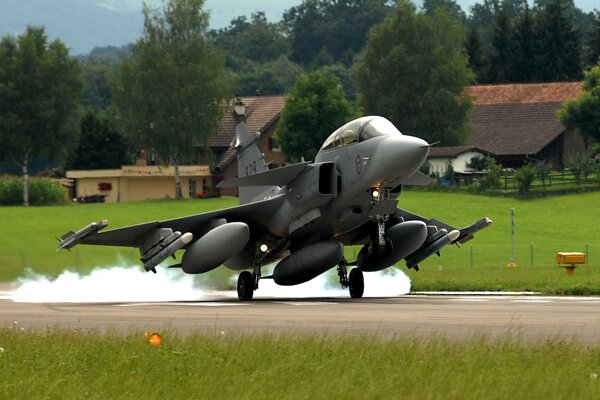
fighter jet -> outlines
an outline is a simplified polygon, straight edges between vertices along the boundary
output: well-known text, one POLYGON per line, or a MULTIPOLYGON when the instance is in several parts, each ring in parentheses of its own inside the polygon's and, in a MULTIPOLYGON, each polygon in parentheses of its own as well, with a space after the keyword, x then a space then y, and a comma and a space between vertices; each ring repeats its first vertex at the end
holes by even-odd
POLYGON ((379 271, 393 266, 404 258, 407 268, 418 270, 418 264, 447 245, 461 243, 472 239, 474 233, 490 225, 492 220, 484 218, 460 230, 434 218, 423 217, 397 207, 403 185, 425 185, 431 180, 418 170, 428 156, 430 145, 420 138, 404 135, 387 119, 377 116, 365 116, 347 123, 332 133, 325 141, 312 163, 305 161, 271 170, 257 145, 260 134, 249 132, 243 122, 236 127, 236 142, 238 177, 220 182, 217 187, 239 187, 240 206, 169 220, 149 222, 104 232, 99 232, 109 224, 104 220, 90 224, 77 232, 69 232, 61 237, 59 249, 69 249, 78 244, 137 247, 145 270, 156 272, 156 267, 179 250, 184 251, 180 264, 170 266, 189 274, 205 273, 223 265, 240 273, 237 284, 237 294, 241 301, 251 301, 261 279, 273 279, 277 285, 297 285, 310 280, 337 266, 340 286, 348 288, 351 298, 361 298, 364 290, 363 272, 379 271), (347 260, 344 255, 344 246, 362 245, 356 260, 347 260), (272 275, 262 276, 262 266, 276 262, 272 275))

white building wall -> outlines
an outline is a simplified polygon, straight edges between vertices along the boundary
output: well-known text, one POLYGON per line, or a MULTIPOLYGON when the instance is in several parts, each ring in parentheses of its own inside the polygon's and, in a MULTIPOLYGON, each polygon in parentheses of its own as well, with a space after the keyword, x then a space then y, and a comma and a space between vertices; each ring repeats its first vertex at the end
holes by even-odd
POLYGON ((450 157, 440 157, 430 158, 427 160, 431 166, 430 173, 436 173, 441 176, 445 174, 447 169, 448 164, 451 160, 455 173, 456 172, 462 173, 467 171, 467 165, 473 157, 485 157, 485 155, 479 152, 474 151, 470 151, 461 154, 454 158, 450 157))

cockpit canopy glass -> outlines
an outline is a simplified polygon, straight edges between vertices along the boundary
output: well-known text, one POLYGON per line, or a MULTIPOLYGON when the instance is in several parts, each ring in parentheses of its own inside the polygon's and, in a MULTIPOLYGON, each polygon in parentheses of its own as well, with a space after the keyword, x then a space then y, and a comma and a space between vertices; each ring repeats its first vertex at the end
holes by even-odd
POLYGON ((321 149, 325 150, 339 147, 367 140, 378 136, 394 134, 401 135, 401 134, 392 123, 383 117, 373 116, 362 117, 352 121, 343 126, 330 135, 324 143, 321 149))

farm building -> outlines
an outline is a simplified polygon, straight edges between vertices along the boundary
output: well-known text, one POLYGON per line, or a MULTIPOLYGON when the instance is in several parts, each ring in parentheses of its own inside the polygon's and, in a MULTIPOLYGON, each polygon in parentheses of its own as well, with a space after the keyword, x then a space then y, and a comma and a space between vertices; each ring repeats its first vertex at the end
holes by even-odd
MULTIPOLYGON (((217 194, 224 195, 237 195, 237 188, 219 189, 214 188, 220 180, 237 177, 237 166, 235 148, 235 131, 239 122, 244 121, 250 131, 260 133, 259 146, 271 168, 283 165, 284 158, 273 136, 278 119, 285 103, 285 96, 252 96, 233 99, 227 109, 211 142, 212 159, 214 167, 210 168, 211 162, 204 157, 202 149, 198 147, 196 165, 180 166, 180 175, 182 179, 182 189, 184 197, 188 198, 209 196, 217 194)), ((150 199, 175 198, 175 188, 173 168, 154 165, 152 154, 146 154, 143 150, 136 166, 124 166, 120 169, 106 170, 67 171, 67 177, 75 180, 74 196, 88 198, 101 196, 108 202, 132 201, 150 199)))
POLYGON ((474 106, 471 117, 472 131, 466 145, 484 150, 492 154, 501 165, 507 168, 517 168, 528 162, 543 160, 552 165, 553 169, 558 170, 564 168, 564 160, 567 154, 583 152, 586 146, 585 141, 578 132, 564 128, 556 114, 563 103, 576 97, 582 90, 582 82, 560 82, 558 83, 485 85, 468 87, 468 93, 473 99, 474 106))

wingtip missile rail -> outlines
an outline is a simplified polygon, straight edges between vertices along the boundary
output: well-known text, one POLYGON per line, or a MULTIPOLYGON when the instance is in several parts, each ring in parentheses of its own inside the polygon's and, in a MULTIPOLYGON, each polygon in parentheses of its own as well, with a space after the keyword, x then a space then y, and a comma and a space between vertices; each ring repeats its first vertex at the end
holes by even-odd
POLYGON ((474 233, 486 228, 494 222, 489 218, 485 217, 477 221, 467 227, 460 229, 460 235, 456 241, 457 242, 462 244, 474 238, 474 233))
POLYGON ((109 225, 107 220, 102 220, 98 222, 93 222, 76 232, 69 231, 62 236, 59 240, 58 249, 62 249, 69 250, 78 244, 84 239, 90 235, 99 231, 109 225))

